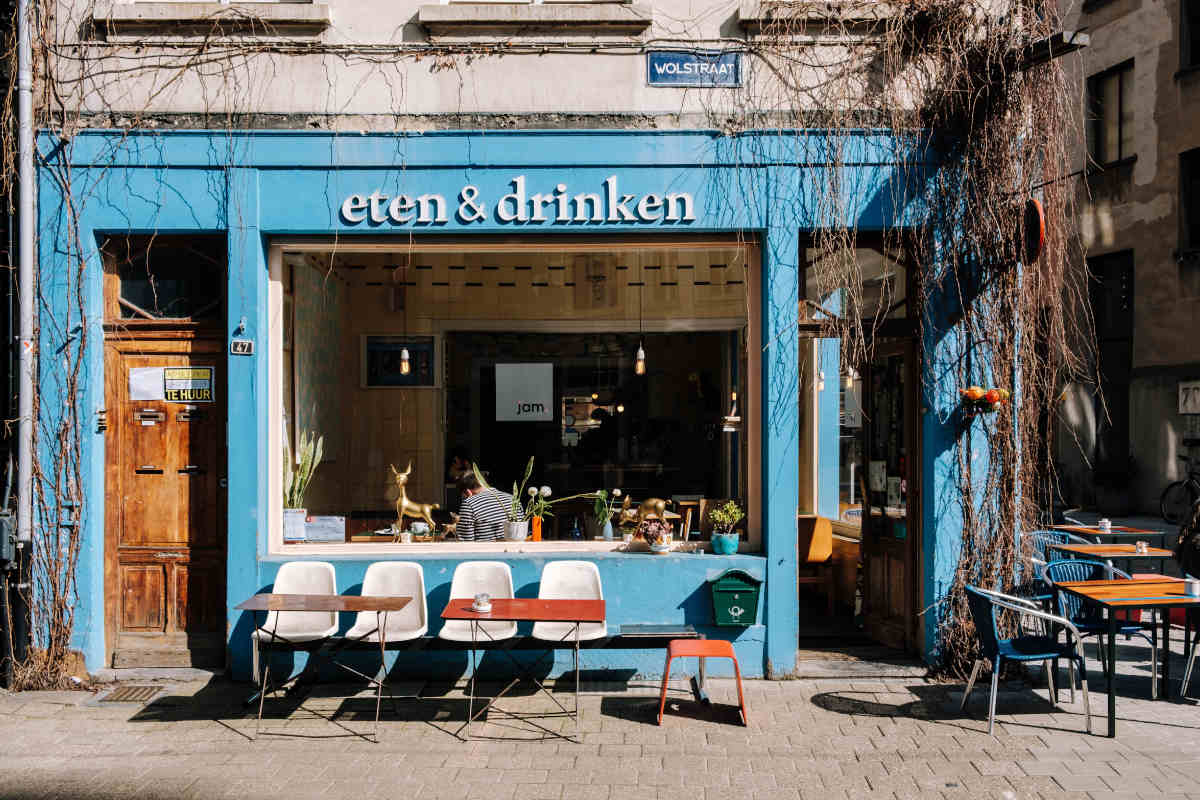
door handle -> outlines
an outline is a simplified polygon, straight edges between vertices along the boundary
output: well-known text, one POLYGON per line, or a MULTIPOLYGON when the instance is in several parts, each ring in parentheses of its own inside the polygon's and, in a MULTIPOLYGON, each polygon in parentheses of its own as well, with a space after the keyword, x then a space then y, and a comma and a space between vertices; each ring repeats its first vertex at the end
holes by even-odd
POLYGON ((185 465, 185 466, 177 470, 178 474, 205 474, 206 470, 202 467, 195 465, 185 465))
POLYGON ((163 551, 155 553, 156 558, 162 558, 177 559, 186 557, 184 553, 178 552, 163 551))

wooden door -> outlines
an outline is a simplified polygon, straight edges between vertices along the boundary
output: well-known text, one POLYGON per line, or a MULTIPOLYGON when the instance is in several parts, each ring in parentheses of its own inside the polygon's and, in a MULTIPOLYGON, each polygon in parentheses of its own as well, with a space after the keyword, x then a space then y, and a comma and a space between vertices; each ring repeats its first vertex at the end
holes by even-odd
POLYGON ((872 363, 863 371, 863 459, 860 474, 865 477, 861 485, 868 502, 864 503, 862 543, 864 578, 864 618, 867 634, 884 645, 910 651, 917 649, 917 625, 920 540, 920 465, 916 410, 919 378, 916 368, 915 345, 910 341, 877 345, 872 363))
POLYGON ((109 340, 107 344, 107 464, 108 488, 106 546, 107 607, 114 666, 223 666, 225 657, 225 441, 224 358, 217 342, 188 337, 109 340))

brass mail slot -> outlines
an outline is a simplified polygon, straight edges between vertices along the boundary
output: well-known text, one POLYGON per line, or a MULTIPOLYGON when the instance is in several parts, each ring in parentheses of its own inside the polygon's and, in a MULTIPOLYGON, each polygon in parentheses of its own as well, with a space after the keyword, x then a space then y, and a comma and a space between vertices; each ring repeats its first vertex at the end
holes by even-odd
POLYGON ((145 424, 153 424, 165 421, 166 416, 163 411, 152 409, 141 409, 134 412, 135 421, 145 424))

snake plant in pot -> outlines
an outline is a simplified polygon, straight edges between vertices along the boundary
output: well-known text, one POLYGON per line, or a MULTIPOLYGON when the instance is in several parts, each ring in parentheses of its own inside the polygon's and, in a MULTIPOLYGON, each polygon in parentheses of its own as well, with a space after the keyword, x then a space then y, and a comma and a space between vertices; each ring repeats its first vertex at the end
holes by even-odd
POLYGON ((308 510, 303 506, 304 497, 313 475, 323 456, 323 437, 309 432, 300 432, 297 451, 298 461, 294 465, 291 452, 285 437, 284 450, 284 500, 283 533, 284 541, 303 541, 305 537, 305 524, 308 510))

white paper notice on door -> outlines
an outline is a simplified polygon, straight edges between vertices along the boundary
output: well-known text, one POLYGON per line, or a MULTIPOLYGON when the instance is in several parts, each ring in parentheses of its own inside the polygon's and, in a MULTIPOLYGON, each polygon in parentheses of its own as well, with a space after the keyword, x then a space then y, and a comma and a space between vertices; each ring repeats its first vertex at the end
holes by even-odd
POLYGON ((869 461, 869 473, 868 478, 869 490, 875 492, 883 492, 886 488, 886 461, 873 461, 869 461))
POLYGON ((139 367, 129 369, 129 392, 131 401, 164 401, 164 367, 139 367))

